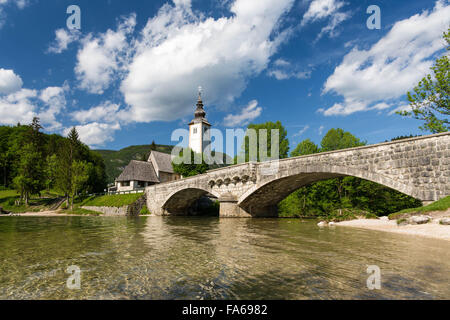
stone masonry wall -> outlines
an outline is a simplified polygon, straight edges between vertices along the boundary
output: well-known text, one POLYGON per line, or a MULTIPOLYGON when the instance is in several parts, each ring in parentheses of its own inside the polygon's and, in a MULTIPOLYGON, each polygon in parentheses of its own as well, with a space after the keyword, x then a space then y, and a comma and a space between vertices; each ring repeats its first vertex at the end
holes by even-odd
POLYGON ((414 138, 367 146, 274 161, 266 163, 247 163, 209 171, 205 174, 185 179, 152 186, 146 189, 147 205, 152 213, 159 215, 171 214, 172 208, 182 208, 190 195, 197 197, 201 194, 208 193, 220 199, 223 198, 230 212, 236 211, 230 204, 235 202, 244 212, 267 210, 297 188, 315 181, 340 176, 353 176, 376 182, 427 202, 434 201, 450 195, 450 132, 446 133, 414 138), (178 196, 182 191, 183 197, 178 196))
POLYGON ((106 216, 126 216, 127 214, 127 206, 121 207, 108 207, 90 206, 84 206, 81 208, 88 210, 102 213, 106 216))
POLYGON ((145 194, 133 203, 127 206, 119 207, 110 207, 88 206, 84 206, 81 208, 88 210, 100 212, 107 216, 138 216, 140 213, 144 205, 146 205, 147 200, 145 194))

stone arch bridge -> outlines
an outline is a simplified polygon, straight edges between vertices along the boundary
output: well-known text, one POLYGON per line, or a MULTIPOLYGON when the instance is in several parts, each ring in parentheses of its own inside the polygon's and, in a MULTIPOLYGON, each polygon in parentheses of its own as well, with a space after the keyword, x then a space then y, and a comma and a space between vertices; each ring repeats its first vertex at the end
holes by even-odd
POLYGON ((220 203, 220 217, 264 217, 277 215, 277 204, 291 193, 301 187, 320 180, 344 176, 352 176, 372 181, 399 191, 428 203, 450 195, 450 132, 438 134, 390 142, 360 147, 260 163, 250 162, 209 171, 205 174, 152 186, 146 188, 147 204, 150 211, 156 215, 186 215, 188 210, 196 200, 206 195, 217 197, 220 203))

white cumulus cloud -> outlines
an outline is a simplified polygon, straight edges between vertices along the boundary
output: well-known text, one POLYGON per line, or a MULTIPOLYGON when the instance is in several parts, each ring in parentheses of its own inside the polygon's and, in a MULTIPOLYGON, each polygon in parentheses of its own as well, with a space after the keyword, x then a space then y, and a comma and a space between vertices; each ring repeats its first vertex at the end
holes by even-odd
POLYGON ((158 120, 169 121, 178 119, 191 113, 195 98, 194 93, 199 85, 203 86, 210 104, 229 104, 245 90, 248 79, 262 72, 267 66, 271 57, 276 51, 284 34, 276 33, 280 19, 292 6, 294 0, 236 0, 230 5, 231 16, 215 19, 195 16, 191 9, 189 1, 176 1, 174 5, 165 4, 156 16, 148 20, 146 27, 142 30, 140 39, 136 43, 136 50, 128 69, 129 73, 121 85, 121 90, 129 107, 126 121, 147 122, 158 120))
POLYGON ((119 110, 120 106, 109 101, 104 101, 101 105, 91 108, 87 110, 79 110, 71 113, 72 118, 77 121, 83 124, 89 122, 96 121, 115 122, 117 117, 117 113, 119 110))
POLYGON ((17 91, 20 90, 23 84, 21 77, 15 74, 13 70, 8 70, 1 68, 0 69, 0 94, 9 94, 17 91))
POLYGON ((46 129, 51 131, 56 130, 61 128, 61 123, 57 121, 57 116, 65 109, 66 105, 66 99, 65 95, 69 88, 67 84, 62 87, 48 87, 40 92, 39 98, 44 104, 44 106, 40 108, 39 116, 42 123, 47 124, 46 129))
POLYGON ((442 1, 437 1, 435 7, 432 11, 426 11, 395 23, 391 30, 368 50, 361 50, 354 48, 344 58, 341 64, 337 66, 333 73, 327 80, 324 86, 323 93, 335 93, 343 97, 344 101, 326 109, 319 109, 325 116, 336 115, 348 115, 355 112, 369 110, 374 108, 379 110, 387 108, 392 102, 402 97, 407 91, 412 89, 425 74, 429 73, 436 56, 445 46, 442 36, 443 32, 447 30, 450 14, 450 6, 442 1))
POLYGON ((39 117, 46 130, 54 130, 60 128, 61 124, 56 120, 56 116, 65 108, 66 104, 65 93, 68 89, 67 83, 60 87, 48 87, 42 90, 38 90, 22 88, 22 81, 20 76, 16 75, 13 70, 8 70, 0 69, 0 124, 7 125, 14 125, 18 123, 30 123, 33 117, 39 117))
POLYGON ((80 38, 81 34, 81 32, 75 29, 71 30, 62 29, 62 28, 55 31, 55 42, 48 48, 48 52, 52 53, 56 53, 58 54, 68 49, 69 44, 70 44, 76 41, 80 38))
POLYGON ((121 22, 115 31, 110 30, 97 36, 90 34, 82 39, 82 48, 78 51, 75 71, 77 78, 80 82, 80 88, 84 89, 91 93, 102 94, 110 85, 119 71, 123 71, 127 64, 128 51, 132 49, 126 38, 134 31, 136 23, 136 15, 132 14, 121 22))
POLYGON ((231 114, 227 115, 224 119, 224 125, 228 127, 238 127, 243 126, 249 124, 253 120, 257 118, 261 115, 262 108, 258 106, 258 102, 256 100, 252 100, 240 113, 235 115, 231 114))
POLYGON ((286 80, 291 78, 304 79, 310 79, 312 72, 311 70, 302 70, 297 66, 283 59, 277 59, 272 66, 268 71, 268 75, 273 77, 279 80, 286 80))
POLYGON ((6 96, 0 96, 0 124, 9 125, 15 125, 19 122, 23 124, 31 122, 32 118, 37 115, 36 110, 37 108, 33 101, 37 96, 37 90, 21 89, 20 90, 10 94, 6 96))
MULTIPOLYGON (((115 124, 93 122, 84 125, 80 125, 76 126, 77 131, 79 135, 81 141, 91 147, 101 147, 107 142, 114 140, 113 136, 115 131, 120 130, 120 123, 113 123, 115 124)), ((63 133, 67 136, 71 129, 71 128, 66 128, 63 133)))
POLYGON ((344 1, 336 0, 313 0, 310 4, 308 9, 304 15, 301 22, 301 26, 305 26, 305 25, 319 21, 328 19, 329 21, 327 25, 323 27, 317 38, 320 39, 323 35, 328 34, 332 37, 336 36, 338 33, 336 30, 339 24, 340 24, 351 17, 351 12, 340 12, 339 10, 346 4, 344 1))

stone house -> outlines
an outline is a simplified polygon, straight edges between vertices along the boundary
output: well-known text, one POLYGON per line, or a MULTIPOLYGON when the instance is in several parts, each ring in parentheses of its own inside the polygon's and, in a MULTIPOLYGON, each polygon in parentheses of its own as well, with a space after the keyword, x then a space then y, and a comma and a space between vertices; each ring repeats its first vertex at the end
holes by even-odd
POLYGON ((120 192, 143 190, 145 187, 156 184, 180 179, 180 175, 176 174, 173 170, 172 165, 172 155, 155 151, 151 151, 148 161, 142 161, 132 160, 125 168, 119 177, 115 180, 115 191, 120 192))

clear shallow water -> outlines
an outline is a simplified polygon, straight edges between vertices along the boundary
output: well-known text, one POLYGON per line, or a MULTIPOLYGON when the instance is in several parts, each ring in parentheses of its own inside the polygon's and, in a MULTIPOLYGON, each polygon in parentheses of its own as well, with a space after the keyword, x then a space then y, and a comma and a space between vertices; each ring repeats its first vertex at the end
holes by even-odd
POLYGON ((342 227, 319 229, 315 222, 292 219, 245 219, 140 217, 136 218, 92 217, 56 217, 43 218, 25 217, 1 217, 0 222, 0 299, 375 299, 450 299, 450 242, 438 240, 342 227), (367 265, 378 265, 381 269, 381 290, 367 290, 367 265), (65 286, 68 276, 66 268, 74 264, 81 268, 81 290, 70 290, 65 286))

